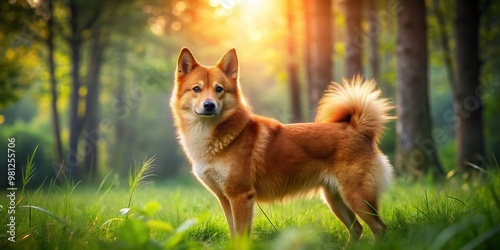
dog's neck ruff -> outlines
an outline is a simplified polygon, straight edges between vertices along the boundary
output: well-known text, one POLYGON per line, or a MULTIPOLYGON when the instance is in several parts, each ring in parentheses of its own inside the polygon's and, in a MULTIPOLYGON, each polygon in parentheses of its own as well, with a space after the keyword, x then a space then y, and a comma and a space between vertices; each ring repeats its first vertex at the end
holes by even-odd
POLYGON ((210 163, 216 155, 232 143, 245 128, 248 122, 239 122, 232 126, 231 115, 229 118, 219 124, 207 123, 207 121, 195 120, 189 121, 185 121, 185 127, 179 135, 180 141, 188 156, 191 160, 197 162, 210 163))

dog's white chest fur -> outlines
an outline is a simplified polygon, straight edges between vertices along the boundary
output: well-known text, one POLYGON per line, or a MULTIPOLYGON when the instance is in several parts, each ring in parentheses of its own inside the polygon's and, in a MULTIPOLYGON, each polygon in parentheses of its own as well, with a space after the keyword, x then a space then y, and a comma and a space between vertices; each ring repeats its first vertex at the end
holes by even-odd
POLYGON ((215 188, 221 190, 228 175, 228 162, 220 157, 214 157, 218 153, 231 142, 235 138, 232 136, 219 139, 210 139, 205 136, 207 132, 203 127, 199 128, 193 128, 189 130, 184 134, 180 134, 180 141, 187 155, 191 161, 193 174, 204 184, 211 190, 215 188))
POLYGON ((224 185, 228 175, 227 167, 227 163, 219 161, 217 162, 213 162, 209 164, 197 163, 193 163, 193 172, 196 177, 203 183, 209 186, 211 190, 215 187, 220 190, 221 190, 224 185))

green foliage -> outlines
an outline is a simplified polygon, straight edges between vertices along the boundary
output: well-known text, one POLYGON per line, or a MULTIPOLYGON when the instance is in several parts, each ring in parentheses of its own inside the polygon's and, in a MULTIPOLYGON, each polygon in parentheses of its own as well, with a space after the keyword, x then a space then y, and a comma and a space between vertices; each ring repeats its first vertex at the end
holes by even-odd
POLYGON ((449 179, 447 184, 443 187, 434 187, 421 193, 423 188, 429 188, 428 184, 420 185, 412 185, 415 191, 409 193, 404 196, 410 199, 408 205, 394 207, 389 223, 392 228, 386 238, 379 245, 391 248, 398 248, 407 246, 411 249, 455 249, 489 248, 499 243, 498 237, 500 233, 497 228, 500 221, 499 212, 500 204, 495 197, 500 184, 500 177, 497 172, 491 179, 483 179, 481 183, 464 183, 458 179, 449 179), (406 239, 402 242, 392 239, 397 237, 406 239), (412 195, 417 189, 420 194, 412 195))
POLYGON ((187 230, 196 225, 196 220, 192 219, 186 221, 177 228, 175 229, 170 223, 153 218, 160 209, 161 205, 157 202, 149 202, 142 209, 135 207, 128 211, 127 216, 130 212, 131 217, 124 220, 117 230, 117 235, 116 240, 109 242, 101 242, 101 249, 200 249, 200 244, 186 240, 184 236, 187 230), (162 236, 163 240, 157 240, 150 236, 154 233, 162 236))
POLYGON ((13 4, 4 1, 0 3, 1 14, 0 19, 0 56, 0 94, 0 109, 7 107, 13 102, 18 100, 34 82, 36 74, 32 67, 38 62, 32 47, 32 41, 35 36, 36 25, 40 19, 29 9, 25 1, 19 1, 13 4))
POLYGON ((395 123, 396 122, 392 121, 387 124, 387 129, 382 138, 380 144, 380 149, 389 157, 390 161, 390 162, 394 162, 396 136, 395 123))
POLYGON ((36 106, 37 105, 32 98, 28 97, 25 97, 14 103, 8 107, 0 111, 1 115, 3 115, 5 120, 2 125, 8 125, 10 126, 17 122, 30 123, 37 114, 38 110, 36 106))
POLYGON ((18 79, 21 78, 22 70, 20 63, 16 61, 9 61, 4 58, 0 58, 0 68, 2 69, 0 72, 0 109, 6 107, 12 102, 17 101, 26 89, 26 85, 18 83, 18 79))
MULTIPOLYGON (((143 209, 135 207, 131 207, 132 198, 136 190, 150 183, 148 179, 153 175, 151 174, 153 167, 154 157, 143 161, 141 164, 135 164, 135 166, 130 168, 128 180, 129 192, 128 206, 120 210, 121 216, 126 216, 124 222, 117 230, 117 237, 115 241, 101 244, 103 249, 191 249, 198 248, 197 244, 184 240, 184 235, 187 230, 196 224, 196 220, 188 220, 181 225, 176 229, 169 223, 159 220, 153 219, 162 206, 157 202, 150 202, 145 205, 143 209), (156 240, 151 237, 151 232, 159 232, 166 235, 166 239, 161 241, 156 240)), ((119 220, 118 217, 105 222, 103 226, 115 220, 119 220)))
MULTIPOLYGON (((27 185, 28 188, 32 188, 40 186, 45 180, 50 180, 55 176, 55 172, 53 168, 55 163, 53 156, 52 141, 52 134, 42 130, 33 124, 30 125, 19 122, 9 126, 2 126, 0 133, 0 138, 4 138, 5 142, 0 144, 0 149, 6 153, 7 142, 7 138, 15 138, 16 164, 16 178, 18 185, 27 185), (33 171, 29 184, 23 184, 22 172, 29 173, 33 171), (29 165, 24 165, 23 162, 27 162, 30 158, 29 165), (29 167, 36 165, 36 169, 29 169, 29 167), (35 148, 38 153, 34 154, 35 148)), ((0 178, 0 187, 4 188, 7 185, 6 178, 0 178)), ((0 162, 7 162, 7 154, 0 154, 0 162)))
POLYGON ((493 164, 495 160, 494 157, 500 158, 500 134, 498 128, 498 124, 500 124, 500 116, 498 115, 500 110, 500 102, 498 101, 500 98, 500 74, 496 73, 486 73, 480 78, 483 89, 483 99, 485 107, 486 107, 484 115, 486 146, 489 152, 491 152, 490 155, 487 155, 487 160, 493 164))
POLYGON ((438 147, 441 163, 445 171, 452 171, 456 170, 456 164, 457 166, 456 157, 456 143, 455 139, 453 139, 437 145, 438 147))
MULTIPOLYGON (((135 139, 135 145, 126 145, 131 148, 133 157, 137 158, 143 155, 155 155, 155 162, 157 166, 162 166, 153 170, 154 174, 161 177, 175 176, 178 172, 180 167, 186 165, 186 161, 177 141, 172 119, 170 113, 167 109, 166 104, 169 97, 168 92, 164 93, 155 93, 151 92, 146 92, 147 97, 145 97, 137 111, 141 115, 141 119, 135 121, 131 121, 133 132, 135 139), (152 110, 152 107, 163 107, 157 108, 152 110)), ((165 91, 160 88, 155 88, 155 91, 165 91)))

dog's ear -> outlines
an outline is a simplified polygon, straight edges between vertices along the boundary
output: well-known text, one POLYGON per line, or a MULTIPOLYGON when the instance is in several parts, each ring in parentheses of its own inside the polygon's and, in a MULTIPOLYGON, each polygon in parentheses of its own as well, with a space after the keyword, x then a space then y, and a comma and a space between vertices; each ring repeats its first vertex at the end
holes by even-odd
POLYGON ((233 47, 232 49, 228 50, 224 55, 219 61, 217 64, 218 69, 219 68, 224 72, 227 77, 235 79, 238 78, 238 60, 237 56, 236 51, 233 47))
POLYGON ((199 64, 193 55, 190 51, 190 50, 184 47, 185 48, 182 48, 178 57, 177 67, 177 71, 176 72, 177 76, 184 76, 188 74, 199 64))

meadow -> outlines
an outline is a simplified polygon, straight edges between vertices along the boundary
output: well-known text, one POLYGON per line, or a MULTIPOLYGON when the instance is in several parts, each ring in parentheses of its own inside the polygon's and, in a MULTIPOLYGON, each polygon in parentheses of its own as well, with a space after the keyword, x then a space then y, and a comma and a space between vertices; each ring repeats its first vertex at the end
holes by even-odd
POLYGON ((1 194, 0 222, 3 226, 0 235, 0 249, 344 249, 492 249, 500 245, 500 174, 488 174, 479 179, 465 182, 457 174, 438 184, 430 179, 424 179, 417 182, 409 182, 401 178, 395 179, 393 185, 383 196, 381 203, 381 213, 388 226, 385 237, 380 242, 375 242, 372 234, 364 223, 364 234, 358 243, 348 244, 348 233, 341 223, 319 199, 299 200, 284 203, 260 204, 255 209, 255 221, 251 238, 230 241, 226 221, 216 199, 190 176, 186 174, 175 179, 161 180, 150 176, 139 167, 126 182, 110 174, 97 185, 82 185, 75 183, 56 184, 52 182, 37 190, 18 190, 15 216, 16 228, 15 242, 8 241, 8 224, 11 216, 8 212, 8 199, 4 190, 1 194))

